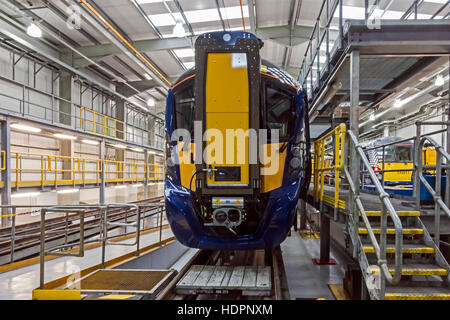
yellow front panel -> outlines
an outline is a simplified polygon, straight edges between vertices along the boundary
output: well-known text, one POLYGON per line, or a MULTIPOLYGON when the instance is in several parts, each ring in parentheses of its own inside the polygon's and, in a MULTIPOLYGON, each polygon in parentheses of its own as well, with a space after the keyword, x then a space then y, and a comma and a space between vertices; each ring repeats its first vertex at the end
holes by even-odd
MULTIPOLYGON (((385 172, 385 180, 386 182, 407 181, 411 181, 412 175, 412 171, 399 171, 395 172, 385 172)), ((385 163, 385 170, 411 169, 413 168, 413 164, 408 162, 397 162, 395 163, 385 163)), ((382 165, 379 165, 380 169, 382 168, 382 165)))
POLYGON ((231 53, 209 53, 207 61, 207 69, 205 93, 206 104, 205 111, 206 128, 207 132, 206 153, 206 163, 212 167, 240 167, 240 181, 215 181, 214 175, 207 175, 207 185, 249 185, 249 149, 248 140, 249 118, 249 98, 248 73, 245 61, 246 55, 231 53), (227 130, 241 130, 241 139, 239 143, 229 131, 227 140, 227 130))
POLYGON ((184 142, 179 141, 178 144, 179 167, 180 171, 180 175, 181 185, 186 188, 195 191, 195 177, 193 178, 191 184, 191 179, 194 174, 196 170, 195 164, 195 143, 190 143, 189 149, 185 151, 182 150, 184 142), (191 159, 191 152, 193 156, 191 159), (194 160, 194 162, 192 161, 190 160, 194 160))
POLYGON ((264 169, 267 169, 267 174, 261 175, 261 192, 268 192, 276 189, 282 186, 284 170, 286 155, 286 149, 280 154, 277 150, 281 149, 282 143, 276 143, 274 144, 266 144, 261 147, 265 149, 264 157, 262 161, 264 163, 261 167, 264 169), (278 164, 274 163, 274 161, 278 161, 278 164), (275 166, 271 169, 270 168, 271 166, 275 166), (273 158, 277 157, 278 159, 273 158))

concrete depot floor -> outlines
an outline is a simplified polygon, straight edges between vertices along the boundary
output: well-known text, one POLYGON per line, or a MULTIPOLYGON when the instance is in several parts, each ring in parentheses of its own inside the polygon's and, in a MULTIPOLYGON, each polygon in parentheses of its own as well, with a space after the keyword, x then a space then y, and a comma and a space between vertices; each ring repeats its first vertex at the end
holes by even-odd
POLYGON ((327 300, 335 300, 333 295, 328 286, 330 284, 342 284, 344 276, 344 266, 341 262, 337 253, 334 253, 332 248, 330 254, 332 259, 334 259, 340 264, 336 265, 331 265, 317 266, 312 263, 312 259, 320 257, 320 239, 305 239, 301 237, 299 233, 292 230, 291 235, 281 245, 282 254, 284 262, 291 299, 314 299, 323 298, 327 300))
MULTIPOLYGON (((32 298, 32 290, 39 286, 39 278, 40 272, 39 263, 6 272, 0 274, 0 300, 28 300, 32 298)), ((101 247, 86 250, 84 258, 70 257, 62 257, 45 262, 45 283, 98 264, 101 262, 101 247)), ((136 246, 124 246, 110 245, 106 247, 106 259, 107 261, 136 250, 136 246)), ((141 236, 141 249, 159 241, 159 232, 154 232, 141 236)), ((174 236, 169 228, 163 230, 162 237, 163 240, 174 236)), ((122 241, 124 243, 132 243, 135 238, 122 241)))

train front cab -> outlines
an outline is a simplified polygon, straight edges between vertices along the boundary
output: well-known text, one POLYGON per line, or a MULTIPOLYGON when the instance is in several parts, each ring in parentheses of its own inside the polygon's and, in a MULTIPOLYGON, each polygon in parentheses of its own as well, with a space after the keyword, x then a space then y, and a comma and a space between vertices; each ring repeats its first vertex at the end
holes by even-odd
POLYGON ((195 137, 193 120, 201 120, 203 133, 208 129, 218 130, 226 137, 226 129, 268 129, 279 129, 278 139, 269 135, 267 142, 259 144, 258 154, 264 154, 263 159, 255 166, 249 162, 250 142, 246 137, 245 149, 240 148, 235 140, 237 153, 231 164, 224 151, 223 156, 207 158, 212 155, 207 153, 200 162, 196 161, 197 155, 208 149, 213 140, 206 134, 206 141, 196 145, 193 138, 188 144, 183 141, 170 141, 168 153, 174 151, 178 158, 191 161, 182 161, 166 171, 166 212, 173 231, 177 239, 187 246, 205 249, 246 250, 269 248, 277 245, 283 241, 292 225, 299 194, 304 192, 308 165, 309 133, 304 121, 307 114, 303 92, 270 73, 265 62, 262 67, 257 65, 257 77, 251 65, 252 55, 243 56, 236 39, 233 52, 223 52, 224 46, 216 43, 213 50, 200 50, 196 47, 197 70, 178 81, 169 93, 166 116, 168 139, 175 129, 185 129, 195 137), (217 214, 223 209, 239 213, 239 218, 220 222, 217 214), (261 176, 261 171, 268 168, 275 156, 279 164, 277 170, 261 176), (241 64, 248 68, 229 68, 241 64), (221 201, 229 204, 221 207, 221 201), (202 60, 207 70, 202 69, 202 60), (239 157, 245 161, 238 162, 239 157))

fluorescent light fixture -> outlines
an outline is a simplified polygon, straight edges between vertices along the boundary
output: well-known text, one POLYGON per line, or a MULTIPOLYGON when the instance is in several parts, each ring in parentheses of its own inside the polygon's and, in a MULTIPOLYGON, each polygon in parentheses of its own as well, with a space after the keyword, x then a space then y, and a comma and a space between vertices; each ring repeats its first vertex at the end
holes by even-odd
POLYGON ((38 26, 33 23, 31 23, 27 28, 27 34, 32 37, 37 38, 43 37, 42 36, 42 31, 38 26))
POLYGON ((86 144, 94 145, 98 145, 100 143, 97 141, 93 140, 83 139, 82 142, 86 144))
POLYGON ((143 152, 144 150, 140 148, 131 148, 132 151, 139 152, 143 152))
POLYGON ((140 187, 144 185, 141 183, 137 183, 139 184, 134 184, 131 186, 136 187, 140 187))
POLYGON ((119 144, 116 144, 112 145, 113 147, 121 149, 125 149, 128 148, 124 145, 119 144))
POLYGON ((55 135, 54 133, 54 136, 61 139, 70 140, 76 140, 77 138, 77 137, 70 135, 56 133, 55 135))
POLYGON ((403 106, 404 105, 404 101, 403 103, 400 99, 396 99, 394 102, 393 107, 395 108, 399 108, 403 106))
POLYGON ((376 114, 372 113, 369 118, 369 121, 374 121, 375 119, 375 115, 376 114))
POLYGON ((150 154, 156 154, 156 152, 152 151, 146 151, 150 154))
POLYGON ((41 192, 31 192, 27 193, 15 193, 11 195, 11 198, 20 198, 31 197, 35 197, 41 194, 39 193, 41 192))
POLYGON ((178 38, 182 38, 186 35, 186 31, 185 30, 182 22, 180 21, 178 21, 174 27, 173 30, 173 35, 178 38))
MULTIPOLYGON (((230 7, 220 8, 221 14, 223 16, 227 19, 242 19, 241 8, 240 6, 232 6, 234 7, 230 7)), ((242 7, 242 10, 244 18, 245 18, 249 17, 249 13, 248 6, 246 5, 242 7)))
POLYGON ((442 75, 438 75, 435 80, 435 86, 443 86, 445 82, 444 77, 442 75))
POLYGON ((176 55, 180 58, 193 57, 195 54, 193 49, 191 48, 186 48, 184 49, 177 49, 173 50, 176 55))
POLYGON ((15 129, 28 132, 37 133, 41 132, 41 129, 39 128, 34 127, 26 125, 15 123, 10 125, 12 126, 11 127, 15 129))
POLYGON ((151 80, 152 79, 150 75, 148 74, 144 74, 144 76, 147 80, 151 80))
MULTIPOLYGON (((220 17, 219 12, 215 9, 203 9, 199 10, 184 11, 187 21, 192 24, 205 22, 216 21, 220 21, 220 17)), ((179 12, 175 12, 171 14, 168 13, 148 15, 149 18, 156 27, 169 26, 176 26, 178 22, 182 21, 183 18, 179 12)), ((240 6, 234 6, 232 7, 220 8, 220 12, 225 19, 241 19, 241 10, 240 6)), ((243 10, 244 18, 250 17, 249 16, 248 6, 243 6, 243 10)))
POLYGON ((150 97, 147 101, 147 105, 150 107, 154 107, 156 103, 154 98, 150 97))
POLYGON ((79 192, 79 189, 65 189, 63 190, 58 190, 57 193, 60 194, 67 194, 79 192))
POLYGON ((125 185, 119 185, 114 187, 117 189, 124 189, 128 187, 125 185))

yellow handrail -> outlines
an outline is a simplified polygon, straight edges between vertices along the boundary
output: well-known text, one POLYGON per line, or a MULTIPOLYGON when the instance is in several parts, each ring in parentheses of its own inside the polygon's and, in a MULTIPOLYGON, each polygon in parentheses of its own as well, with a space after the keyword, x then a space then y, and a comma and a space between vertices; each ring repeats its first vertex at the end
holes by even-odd
POLYGON ((125 123, 119 120, 105 115, 90 109, 84 107, 80 107, 80 126, 84 131, 92 133, 106 137, 108 137, 120 140, 125 140, 125 123), (85 123, 88 123, 92 125, 92 130, 86 128, 85 123), (96 121, 96 116, 103 120, 100 123, 96 121), (86 115, 92 115, 92 120, 87 119, 86 115), (122 129, 118 129, 117 123, 121 124, 122 129), (111 126, 107 123, 111 120, 113 124, 111 126), (102 132, 96 129, 100 128, 104 131, 102 132), (112 132, 112 134, 109 133, 112 132))
POLYGON ((346 124, 341 124, 321 138, 315 141, 314 146, 314 198, 323 201, 324 199, 324 180, 327 171, 334 171, 334 198, 333 202, 335 208, 339 208, 339 171, 344 169, 344 154, 346 131, 346 124), (335 144, 333 154, 325 153, 326 140, 334 135, 335 144), (335 164, 331 165, 326 161, 325 156, 332 156, 335 164))
MULTIPOLYGON (((53 155, 45 155, 32 153, 12 152, 10 157, 15 160, 15 167, 10 170, 14 174, 15 178, 11 183, 13 187, 26 186, 77 185, 76 184, 84 185, 90 183, 96 184, 100 183, 103 166, 105 164, 105 181, 119 183, 145 181, 146 175, 151 171, 147 169, 144 160, 131 162, 121 161, 105 160, 88 158, 53 155), (32 161, 39 161, 40 165, 32 161)), ((162 174, 163 166, 152 164, 148 166, 154 166, 154 176, 151 180, 161 180, 163 176, 162 174)))

